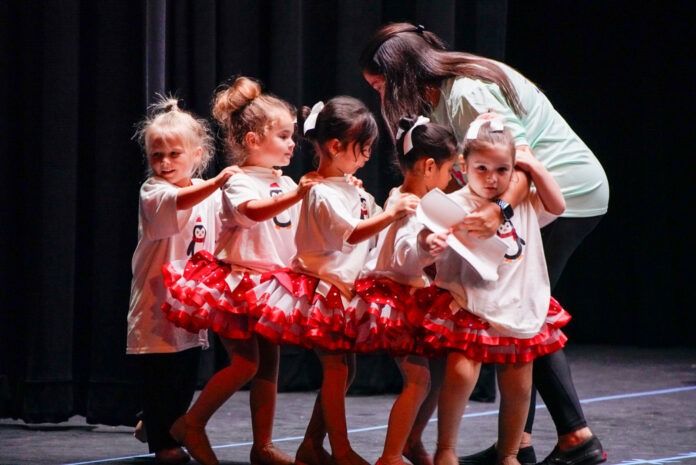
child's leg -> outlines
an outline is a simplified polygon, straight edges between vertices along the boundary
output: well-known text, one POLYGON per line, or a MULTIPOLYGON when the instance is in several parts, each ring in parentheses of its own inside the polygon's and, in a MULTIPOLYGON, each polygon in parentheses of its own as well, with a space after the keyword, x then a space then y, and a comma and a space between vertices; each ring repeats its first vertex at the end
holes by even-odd
POLYGON ((169 430, 175 420, 187 410, 195 390, 195 383, 201 348, 194 348, 179 352, 162 354, 147 354, 138 356, 142 366, 143 380, 142 394, 143 398, 143 422, 148 435, 148 444, 150 452, 179 448, 179 444, 169 435, 169 430))
POLYGON ((428 360, 421 356, 413 355, 394 358, 401 372, 403 380, 403 387, 402 391, 395 401, 390 413, 384 448, 380 461, 383 465, 398 464, 404 463, 402 456, 409 434, 413 427, 420 408, 430 389, 430 373, 428 360))
POLYGON ((279 347, 258 336, 259 360, 258 371, 252 380, 250 388, 250 399, 251 419, 253 435, 253 445, 251 451, 251 464, 256 465, 290 465, 294 462, 292 458, 273 446, 272 441, 272 436, 277 394, 277 389, 279 362, 279 347))
MULTIPOLYGON (((315 401, 312 412, 303 440, 298 449, 295 462, 299 465, 334 465, 331 456, 323 446, 327 431, 322 408, 322 396, 320 390, 315 401)), ((356 376, 356 359, 355 354, 346 354, 346 361, 348 372, 345 389, 346 393, 356 376)))
POLYGON ((313 407, 313 409, 303 440, 296 453, 295 461, 297 465, 332 465, 331 455, 324 449, 323 444, 326 435, 326 431, 321 404, 321 391, 319 391, 313 407))
POLYGON ((250 339, 242 341, 220 338, 230 358, 230 364, 216 373, 208 382, 196 400, 187 413, 175 422, 170 431, 173 437, 183 444, 197 461, 204 465, 213 465, 219 463, 211 447, 204 428, 210 418, 224 403, 235 392, 246 384, 256 373, 258 367, 259 353, 256 335, 250 339))
POLYGON ((467 402, 476 383, 480 369, 480 363, 469 359, 462 353, 455 351, 450 351, 446 358, 445 374, 438 405, 438 433, 437 448, 434 459, 435 465, 458 465, 456 450, 457 438, 460 424, 467 402))
POLYGON ((422 440, 422 435, 436 409, 444 376, 446 357, 440 357, 438 358, 429 360, 430 378, 431 382, 429 391, 419 410, 403 451, 403 455, 414 465, 433 465, 433 459, 424 446, 422 440))
POLYGON ((501 364, 497 366, 498 383, 501 395, 499 418, 497 450, 498 454, 498 464, 518 464, 517 455, 523 431, 527 417, 531 394, 532 378, 532 362, 527 363, 501 364))
POLYGON ((345 395, 350 377, 350 365, 354 363, 355 358, 354 354, 347 354, 318 350, 317 352, 323 368, 323 377, 320 400, 322 412, 332 451, 333 461, 338 465, 369 465, 366 461, 352 450, 348 439, 345 406, 345 395))

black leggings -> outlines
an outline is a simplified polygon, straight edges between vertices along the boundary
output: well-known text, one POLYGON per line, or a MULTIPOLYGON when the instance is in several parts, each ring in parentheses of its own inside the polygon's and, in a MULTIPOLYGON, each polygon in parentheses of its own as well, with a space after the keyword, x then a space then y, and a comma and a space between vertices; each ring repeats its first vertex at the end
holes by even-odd
MULTIPOLYGON (((533 389, 525 431, 531 434, 536 410, 536 390, 540 394, 554 422, 558 435, 564 435, 588 426, 572 379, 570 368, 563 349, 551 354, 535 359, 533 367, 533 389)), ((602 216, 586 218, 558 218, 541 230, 552 293, 570 257, 583 240, 599 223, 602 216)))
POLYGON ((147 434, 149 451, 154 452, 180 446, 169 434, 169 430, 174 421, 180 416, 186 413, 193 397, 195 392, 201 348, 196 347, 179 352, 147 354, 138 355, 143 377, 142 396, 143 420, 147 434))

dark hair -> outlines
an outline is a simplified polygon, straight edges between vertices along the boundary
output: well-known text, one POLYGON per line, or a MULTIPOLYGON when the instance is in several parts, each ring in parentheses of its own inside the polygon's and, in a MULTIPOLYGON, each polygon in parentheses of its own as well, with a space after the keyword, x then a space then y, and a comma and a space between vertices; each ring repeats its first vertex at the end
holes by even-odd
MULTIPOLYGON (((373 115, 361 100, 347 96, 338 96, 329 100, 318 114, 315 127, 304 134, 305 138, 313 142, 316 150, 322 155, 324 144, 331 139, 338 139, 342 144, 346 145, 351 142, 355 142, 358 150, 370 142, 375 143, 378 136, 378 127, 373 115)), ((299 128, 303 128, 304 122, 310 113, 311 109, 303 106, 298 123, 299 128)))
POLYGON ((244 141, 244 136, 249 132, 255 132, 262 138, 277 122, 281 112, 286 112, 293 116, 297 113, 294 106, 270 93, 264 92, 261 82, 252 78, 240 76, 218 87, 213 98, 212 109, 213 116, 223 132, 228 161, 231 164, 242 164, 247 157, 247 148, 244 141))
POLYGON ((402 115, 429 114, 432 110, 425 98, 426 86, 439 86, 444 79, 460 76, 478 79, 496 84, 500 87, 507 103, 517 115, 523 116, 526 112, 514 87, 502 69, 492 60, 469 53, 448 50, 442 40, 435 34, 409 23, 391 23, 380 28, 366 44, 359 59, 359 64, 362 70, 385 78, 385 93, 382 108, 382 114, 390 130, 394 132, 402 115))
POLYGON ((433 158, 437 166, 441 166, 444 162, 452 159, 458 152, 458 145, 457 140, 453 133, 450 129, 438 124, 432 123, 428 123, 416 126, 411 132, 411 137, 412 147, 408 152, 404 153, 404 140, 409 130, 414 126, 416 119, 404 117, 400 119, 399 126, 404 132, 398 139, 396 144, 397 160, 402 172, 410 171, 418 160, 425 157, 429 158, 433 158))
POLYGON ((502 130, 492 130, 490 121, 482 124, 475 139, 465 139, 462 153, 465 159, 472 153, 497 145, 507 146, 510 150, 513 164, 514 166, 516 150, 514 138, 509 128, 506 127, 502 130))

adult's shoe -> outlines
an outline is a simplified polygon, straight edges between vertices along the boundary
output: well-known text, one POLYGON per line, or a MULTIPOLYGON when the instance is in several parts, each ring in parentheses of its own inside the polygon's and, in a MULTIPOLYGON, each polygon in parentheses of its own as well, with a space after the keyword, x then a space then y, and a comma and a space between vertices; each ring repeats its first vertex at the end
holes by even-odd
POLYGON ((597 437, 593 435, 586 441, 568 450, 562 451, 556 446, 550 454, 541 462, 536 465, 594 465, 607 461, 607 455, 597 437))

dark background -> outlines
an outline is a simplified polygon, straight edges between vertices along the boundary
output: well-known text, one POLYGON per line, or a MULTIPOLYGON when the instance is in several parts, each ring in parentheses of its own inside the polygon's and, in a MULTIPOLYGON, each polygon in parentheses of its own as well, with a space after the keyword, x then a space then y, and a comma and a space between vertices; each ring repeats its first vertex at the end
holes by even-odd
MULTIPOLYGON (((145 176, 143 159, 131 135, 155 91, 178 92, 188 108, 206 117, 215 86, 236 73, 261 78, 272 92, 299 106, 344 93, 363 99, 378 114, 378 98, 362 79, 356 61, 366 38, 385 22, 405 20, 423 24, 456 48, 504 60, 535 81, 603 163, 612 187, 609 214, 573 258, 554 294, 575 317, 567 329, 572 342, 656 347, 694 345, 693 218, 694 74, 692 29, 696 23, 695 2, 482 0, 404 1, 391 0, 133 1, 11 1, 0 2, 0 138, 2 203, 0 301, 0 417, 20 418, 27 422, 60 422, 78 413, 92 423, 131 424, 138 409, 135 364, 124 353, 130 279, 130 259, 136 243, 138 189, 145 176)), ((300 389, 316 381, 316 366, 306 352, 284 348, 282 389, 300 389)), ((384 151, 357 174, 380 201, 398 180, 384 151)), ((377 354, 361 361, 365 375, 357 383, 368 390, 373 376, 382 382, 389 363, 377 354)), ((295 179, 312 165, 300 153, 288 171, 295 179)), ((201 379, 224 360, 209 351, 201 379)))

